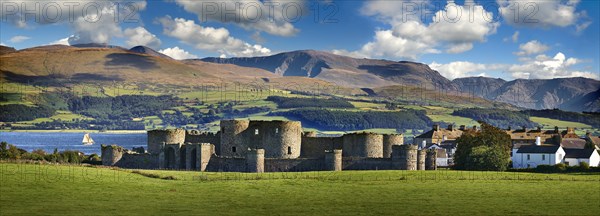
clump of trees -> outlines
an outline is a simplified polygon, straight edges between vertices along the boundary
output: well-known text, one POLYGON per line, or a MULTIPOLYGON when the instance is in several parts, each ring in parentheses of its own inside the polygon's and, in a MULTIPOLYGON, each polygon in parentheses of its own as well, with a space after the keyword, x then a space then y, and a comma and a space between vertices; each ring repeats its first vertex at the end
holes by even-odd
POLYGON ((50 107, 44 106, 38 106, 36 107, 19 104, 9 104, 7 105, 0 106, 0 110, 2 110, 0 113, 0 119, 5 122, 31 121, 37 118, 43 118, 53 116, 56 110, 50 107))
POLYGON ((272 96, 267 97, 267 101, 275 102, 278 106, 278 108, 301 108, 305 107, 326 108, 354 108, 354 106, 346 100, 333 98, 328 99, 326 98, 318 98, 314 97, 308 98, 290 97, 272 96))
POLYGON ((306 108, 308 109, 299 109, 282 112, 271 113, 271 115, 278 116, 282 116, 302 121, 304 124, 324 130, 360 130, 374 128, 418 129, 424 129, 429 128, 432 122, 426 115, 425 111, 419 110, 407 110, 392 112, 377 112, 371 111, 367 112, 357 111, 330 110, 326 109, 306 108))
POLYGON ((464 117, 471 118, 477 121, 482 121, 487 123, 496 127, 504 128, 508 128, 510 126, 517 126, 515 127, 525 126, 531 128, 539 125, 529 120, 529 116, 523 113, 517 111, 513 111, 500 109, 476 108, 465 108, 467 109, 455 110, 452 115, 464 117))
POLYGON ((502 130, 484 122, 480 121, 482 130, 478 131, 467 131, 460 137, 456 140, 457 144, 457 148, 454 157, 454 169, 463 170, 501 171, 505 171, 507 169, 510 162, 511 140, 510 136, 502 130))
POLYGON ((87 156, 78 151, 71 151, 69 150, 60 152, 56 149, 50 154, 41 149, 38 149, 31 152, 26 151, 6 142, 0 142, 0 160, 27 160, 47 162, 54 163, 64 163, 75 164, 86 163, 90 164, 101 165, 101 158, 96 154, 94 154, 87 156))

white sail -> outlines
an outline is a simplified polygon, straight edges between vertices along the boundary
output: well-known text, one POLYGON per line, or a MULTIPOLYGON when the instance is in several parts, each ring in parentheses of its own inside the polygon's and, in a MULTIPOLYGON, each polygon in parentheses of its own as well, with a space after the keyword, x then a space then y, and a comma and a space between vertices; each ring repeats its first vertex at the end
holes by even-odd
POLYGON ((85 145, 86 144, 90 145, 94 143, 94 142, 90 135, 88 134, 90 133, 86 133, 83 138, 82 143, 85 145))

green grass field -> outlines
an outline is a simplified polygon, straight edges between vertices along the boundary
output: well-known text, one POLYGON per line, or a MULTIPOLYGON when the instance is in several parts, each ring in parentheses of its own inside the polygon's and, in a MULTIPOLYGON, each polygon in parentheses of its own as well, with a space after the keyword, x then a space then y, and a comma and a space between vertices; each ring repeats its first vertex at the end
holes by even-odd
POLYGON ((582 123, 577 122, 563 121, 555 119, 539 117, 530 117, 530 120, 534 122, 542 125, 546 129, 553 129, 556 125, 560 128, 572 127, 580 129, 584 128, 589 129, 587 128, 592 128, 592 126, 582 123))
POLYGON ((209 173, 174 171, 139 171, 147 174, 151 173, 163 177, 172 176, 177 180, 166 180, 148 177, 125 170, 89 167, 0 163, 0 212, 4 215, 65 215, 174 215, 298 215, 302 214, 319 215, 533 215, 596 215, 600 210, 600 174, 539 174, 517 173, 439 171, 356 171, 252 174, 244 173, 209 173))

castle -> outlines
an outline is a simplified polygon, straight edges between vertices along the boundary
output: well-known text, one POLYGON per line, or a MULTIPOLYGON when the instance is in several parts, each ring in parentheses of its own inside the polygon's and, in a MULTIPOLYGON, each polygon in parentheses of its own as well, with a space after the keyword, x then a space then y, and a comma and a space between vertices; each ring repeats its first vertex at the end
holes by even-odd
POLYGON ((404 145, 404 136, 400 134, 351 133, 336 137, 318 137, 315 132, 304 132, 299 121, 261 121, 239 120, 221 120, 220 125, 220 131, 216 133, 203 132, 195 130, 173 129, 148 131, 147 152, 139 149, 135 152, 128 151, 118 146, 102 146, 102 165, 127 168, 146 169, 179 169, 218 172, 269 172, 338 170, 436 170, 436 150, 419 149, 414 145, 404 145))

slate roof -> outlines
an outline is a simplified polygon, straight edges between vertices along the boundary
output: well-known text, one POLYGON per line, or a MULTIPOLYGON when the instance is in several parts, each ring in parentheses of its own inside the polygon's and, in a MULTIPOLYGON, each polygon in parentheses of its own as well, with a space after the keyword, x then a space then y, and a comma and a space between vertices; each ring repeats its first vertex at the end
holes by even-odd
POLYGON ((517 152, 518 153, 530 153, 549 154, 556 153, 560 147, 561 146, 541 146, 533 145, 529 145, 527 146, 521 146, 517 152))
POLYGON ((564 149, 566 154, 565 153, 565 158, 588 158, 594 153, 595 149, 564 149))
POLYGON ((585 147, 586 141, 585 139, 577 138, 566 138, 562 139, 561 145, 563 148, 576 149, 582 149, 585 147))

